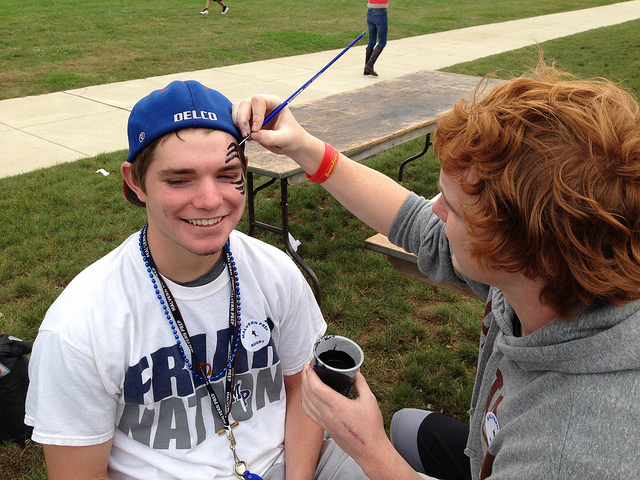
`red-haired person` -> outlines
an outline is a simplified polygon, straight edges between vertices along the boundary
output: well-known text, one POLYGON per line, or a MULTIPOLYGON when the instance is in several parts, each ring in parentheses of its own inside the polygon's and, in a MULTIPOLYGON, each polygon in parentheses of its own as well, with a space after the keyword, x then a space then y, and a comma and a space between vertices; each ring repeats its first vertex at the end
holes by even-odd
POLYGON ((541 62, 533 75, 503 83, 469 101, 461 100, 438 120, 434 149, 441 165, 439 198, 431 201, 417 196, 384 175, 340 155, 333 161, 333 149, 301 128, 287 109, 282 111, 270 130, 259 130, 262 120, 281 100, 262 96, 234 105, 234 117, 243 135, 254 129, 252 140, 293 159, 359 218, 403 248, 416 254, 421 271, 435 280, 468 284, 486 302, 475 385, 471 401, 469 425, 440 414, 417 410, 400 410, 392 420, 392 442, 387 438, 377 403, 362 375, 357 376, 355 386, 359 396, 355 400, 342 397, 324 385, 310 368, 303 371, 303 404, 308 415, 327 430, 335 441, 361 465, 370 480, 426 478, 455 479, 516 479, 637 478, 640 467, 640 215, 640 116, 637 102, 629 94, 608 81, 578 81, 541 62))

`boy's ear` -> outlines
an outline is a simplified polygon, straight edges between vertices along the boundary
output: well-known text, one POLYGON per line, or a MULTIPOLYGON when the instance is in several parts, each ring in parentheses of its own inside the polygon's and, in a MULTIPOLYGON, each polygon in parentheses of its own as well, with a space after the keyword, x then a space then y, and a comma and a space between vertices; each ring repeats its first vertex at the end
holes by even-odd
POLYGON ((141 186, 137 184, 132 173, 132 163, 128 162, 124 162, 121 166, 121 173, 127 185, 136 195, 141 202, 146 202, 146 195, 144 191, 141 186))

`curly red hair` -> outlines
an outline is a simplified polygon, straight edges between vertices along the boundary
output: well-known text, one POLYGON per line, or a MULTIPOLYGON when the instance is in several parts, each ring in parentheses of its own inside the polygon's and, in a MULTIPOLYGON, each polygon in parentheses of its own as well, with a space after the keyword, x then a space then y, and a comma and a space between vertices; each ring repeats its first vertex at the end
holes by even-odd
POLYGON ((469 233, 469 252, 484 265, 542 281, 541 301, 555 310, 560 317, 569 317, 573 309, 599 302, 620 306, 640 298, 640 120, 638 104, 630 94, 605 79, 586 81, 576 80, 541 61, 532 78, 521 77, 499 85, 483 95, 481 83, 472 101, 461 100, 438 120, 434 148, 444 172, 451 177, 460 179, 463 190, 477 198, 474 208, 464 210, 469 233))

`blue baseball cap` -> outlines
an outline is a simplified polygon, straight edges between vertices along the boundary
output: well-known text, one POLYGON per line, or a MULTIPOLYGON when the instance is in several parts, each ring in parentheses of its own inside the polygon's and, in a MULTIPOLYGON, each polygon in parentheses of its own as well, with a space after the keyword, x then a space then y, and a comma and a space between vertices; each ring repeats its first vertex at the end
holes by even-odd
MULTIPOLYGON (((139 153, 156 140, 171 132, 187 128, 205 128, 224 131, 230 134, 240 143, 242 137, 232 118, 232 103, 223 95, 217 91, 209 88, 196 81, 174 81, 164 88, 154 91, 139 101, 132 110, 128 122, 128 133, 129 151, 126 162, 134 162, 139 153)), ((145 206, 144 202, 140 201, 136 194, 124 183, 125 195, 130 202, 138 206, 145 206)))

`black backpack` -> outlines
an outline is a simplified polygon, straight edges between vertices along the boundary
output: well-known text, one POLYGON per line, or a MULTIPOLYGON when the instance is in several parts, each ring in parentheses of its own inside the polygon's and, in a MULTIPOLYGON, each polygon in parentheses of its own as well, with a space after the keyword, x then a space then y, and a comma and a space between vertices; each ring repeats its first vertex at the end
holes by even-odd
POLYGON ((14 441, 24 448, 26 440, 30 438, 32 429, 24 424, 26 394, 29 382, 28 375, 28 355, 32 349, 32 343, 4 334, 0 334, 0 443, 8 441, 14 441))

